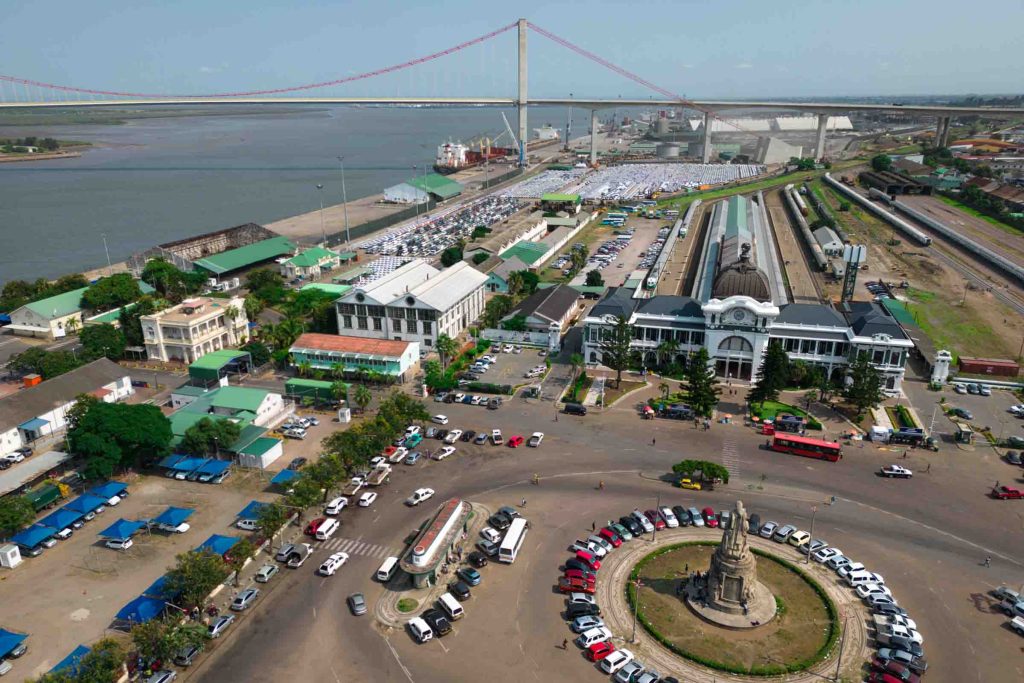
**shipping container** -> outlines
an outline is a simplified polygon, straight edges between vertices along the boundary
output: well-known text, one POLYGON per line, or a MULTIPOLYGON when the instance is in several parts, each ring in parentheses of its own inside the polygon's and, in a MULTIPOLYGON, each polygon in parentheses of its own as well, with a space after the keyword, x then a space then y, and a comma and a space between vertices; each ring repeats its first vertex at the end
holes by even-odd
POLYGON ((1010 377, 1014 377, 1018 376, 1020 368, 1019 364, 1015 361, 1003 359, 992 359, 960 357, 959 362, 959 368, 961 373, 979 374, 1010 377))

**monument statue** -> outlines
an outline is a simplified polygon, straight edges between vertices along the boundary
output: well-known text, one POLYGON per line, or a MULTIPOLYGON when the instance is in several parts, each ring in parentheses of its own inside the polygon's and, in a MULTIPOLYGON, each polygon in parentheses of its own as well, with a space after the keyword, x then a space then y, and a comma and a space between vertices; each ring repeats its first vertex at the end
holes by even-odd
POLYGON ((733 513, 728 527, 725 532, 728 538, 728 544, 730 552, 733 556, 741 556, 747 549, 747 537, 749 529, 749 524, 747 515, 744 507, 742 501, 737 501, 736 507, 733 513))

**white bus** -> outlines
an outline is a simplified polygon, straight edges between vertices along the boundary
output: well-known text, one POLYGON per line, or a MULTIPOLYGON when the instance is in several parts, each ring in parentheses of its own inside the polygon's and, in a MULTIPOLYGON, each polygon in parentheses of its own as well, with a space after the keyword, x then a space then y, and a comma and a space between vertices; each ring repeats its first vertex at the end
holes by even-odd
POLYGON ((499 561, 506 563, 513 563, 522 544, 526 536, 528 528, 528 523, 526 518, 518 517, 513 520, 506 533, 499 548, 498 557, 499 561))

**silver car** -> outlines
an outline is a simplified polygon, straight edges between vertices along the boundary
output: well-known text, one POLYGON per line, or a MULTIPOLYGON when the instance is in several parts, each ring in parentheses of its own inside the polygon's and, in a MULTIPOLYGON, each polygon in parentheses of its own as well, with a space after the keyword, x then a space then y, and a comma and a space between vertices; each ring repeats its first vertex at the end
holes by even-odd
POLYGON ((232 602, 230 606, 231 610, 236 611, 243 611, 249 607, 259 595, 259 589, 249 588, 238 594, 232 602))
POLYGON ((254 576, 254 581, 262 583, 267 583, 274 575, 278 573, 279 569, 278 565, 266 564, 259 569, 254 576))
POLYGON ((209 636, 211 638, 218 638, 235 620, 235 615, 227 614, 219 617, 208 626, 209 636))

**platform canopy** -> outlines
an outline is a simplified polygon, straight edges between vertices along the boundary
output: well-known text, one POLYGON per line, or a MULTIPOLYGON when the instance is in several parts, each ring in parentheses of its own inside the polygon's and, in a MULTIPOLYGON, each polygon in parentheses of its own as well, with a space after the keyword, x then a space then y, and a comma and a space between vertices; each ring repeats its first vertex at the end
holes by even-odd
POLYGON ((169 600, 175 597, 174 592, 167 584, 167 575, 162 575, 147 588, 142 592, 142 596, 156 599, 169 600))
POLYGON ((196 552, 201 552, 205 550, 209 550, 214 553, 222 555, 228 552, 234 545, 238 543, 241 539, 237 537, 232 537, 214 534, 195 549, 196 552))
POLYGON ((18 647, 27 637, 27 634, 22 634, 5 630, 0 628, 0 659, 5 657, 18 647))
POLYGON ((121 495, 129 487, 121 482, 109 481, 101 485, 94 487, 87 492, 108 500, 113 497, 121 495))
POLYGON ((143 596, 141 595, 125 605, 116 615, 116 619, 136 623, 144 623, 162 614, 166 607, 164 600, 143 596))
POLYGON ((98 534, 101 538, 105 538, 117 540, 125 540, 130 538, 140 529, 146 526, 146 522, 140 521, 131 521, 122 519, 118 520, 110 526, 98 534))
POLYGON ((247 519, 257 519, 262 508, 267 506, 270 504, 268 503, 253 500, 235 516, 237 517, 247 519))
POLYGON ((197 469, 202 473, 214 475, 219 475, 231 467, 231 461, 211 459, 204 463, 197 469))
POLYGON ((207 460, 206 458, 194 457, 186 457, 175 462, 170 468, 177 471, 182 471, 191 472, 206 464, 207 460))
POLYGON ((176 527, 182 523, 192 515, 194 510, 190 508, 182 508, 170 506, 162 513, 151 521, 151 523, 176 527))

